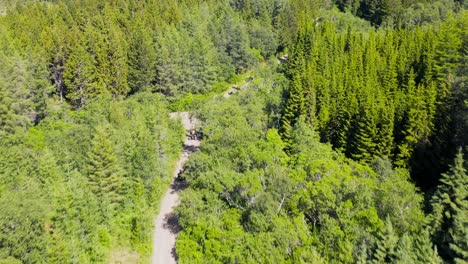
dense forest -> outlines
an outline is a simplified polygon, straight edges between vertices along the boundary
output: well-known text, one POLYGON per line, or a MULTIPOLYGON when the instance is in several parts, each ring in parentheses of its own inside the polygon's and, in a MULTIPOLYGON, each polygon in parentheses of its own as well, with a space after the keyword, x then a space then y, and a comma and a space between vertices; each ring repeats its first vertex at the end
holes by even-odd
POLYGON ((0 0, 0 263, 147 263, 151 254, 153 222, 162 196, 171 182, 175 163, 181 152, 186 132, 178 120, 170 119, 169 112, 188 111, 200 120, 203 136, 200 150, 186 163, 182 177, 187 186, 175 211, 181 228, 176 247, 179 263, 468 263, 468 177, 466 173, 468 149, 468 3, 458 0, 27 0, 0 0), (220 95, 233 86, 246 88, 227 98, 220 95))

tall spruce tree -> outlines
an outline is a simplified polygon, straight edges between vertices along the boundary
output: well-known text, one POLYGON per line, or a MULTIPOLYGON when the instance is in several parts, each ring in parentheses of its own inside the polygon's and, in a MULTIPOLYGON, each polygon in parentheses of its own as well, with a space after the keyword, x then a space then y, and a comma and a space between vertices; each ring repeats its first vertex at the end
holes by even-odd
POLYGON ((292 79, 289 90, 289 94, 282 119, 281 135, 286 143, 286 149, 291 144, 292 134, 292 129, 300 116, 304 113, 305 101, 303 83, 303 79, 305 68, 305 41, 306 35, 304 31, 301 31, 298 35, 298 41, 294 49, 294 54, 292 55, 292 59, 288 66, 288 73, 292 79))
POLYGON ((439 250, 440 254, 446 261, 458 263, 466 263, 468 260, 468 178, 464 164, 463 155, 461 149, 455 157, 454 164, 447 173, 442 174, 441 183, 436 193, 431 200, 432 211, 430 215, 430 221, 429 225, 432 237, 439 250))
POLYGON ((376 126, 373 114, 371 109, 367 108, 362 108, 359 119, 357 121, 355 130, 351 144, 351 155, 354 159, 368 162, 371 161, 376 152, 376 146, 375 139, 377 135, 376 126))
POLYGON ((86 102, 88 98, 100 93, 97 82, 96 73, 97 70, 95 66, 96 62, 94 58, 87 50, 87 42, 83 43, 78 43, 75 47, 71 48, 70 54, 67 60, 65 69, 63 73, 63 81, 66 87, 66 97, 71 103, 77 107, 83 106, 86 102))
POLYGON ((96 196, 100 205, 100 209, 103 217, 106 219, 112 215, 114 209, 121 201, 124 188, 124 183, 123 170, 120 168, 113 144, 109 139, 110 135, 108 128, 103 127, 99 127, 96 131, 92 144, 91 150, 87 155, 87 168, 88 178, 91 189, 96 196))
POLYGON ((396 258, 398 241, 399 239, 396 233, 391 222, 387 217, 384 228, 379 234, 379 239, 376 244, 376 248, 373 257, 372 263, 379 263, 377 264, 385 263, 389 263, 394 262, 396 258))

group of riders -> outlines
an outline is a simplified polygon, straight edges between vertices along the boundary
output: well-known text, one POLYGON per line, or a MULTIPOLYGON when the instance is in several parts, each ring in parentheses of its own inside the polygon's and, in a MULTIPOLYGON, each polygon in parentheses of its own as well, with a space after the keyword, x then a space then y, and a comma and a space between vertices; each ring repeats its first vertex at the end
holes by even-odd
POLYGON ((201 128, 200 128, 197 130, 193 129, 188 132, 187 137, 190 140, 201 140, 203 138, 203 134, 201 128))
MULTIPOLYGON (((203 134, 201 128, 197 129, 191 129, 187 134, 187 138, 190 140, 202 140, 203 138, 203 134)), ((183 168, 178 172, 176 180, 183 180, 182 175, 185 171, 185 168, 183 168)))

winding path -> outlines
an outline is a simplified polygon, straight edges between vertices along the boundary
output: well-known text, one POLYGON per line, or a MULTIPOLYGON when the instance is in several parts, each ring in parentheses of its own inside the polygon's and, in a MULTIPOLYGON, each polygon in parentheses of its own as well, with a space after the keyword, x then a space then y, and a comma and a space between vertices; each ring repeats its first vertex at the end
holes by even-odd
MULTIPOLYGON (((175 244, 177 236, 180 230, 178 223, 177 217, 173 214, 173 210, 177 205, 179 201, 179 192, 185 187, 183 182, 177 181, 176 179, 178 172, 182 169, 184 164, 188 159, 191 154, 199 149, 200 144, 200 140, 191 140, 186 138, 184 142, 184 147, 183 152, 175 167, 171 184, 164 196, 160 206, 160 210, 155 222, 155 227, 153 237, 153 245, 152 264, 173 264, 177 263, 177 257, 175 249, 175 244)), ((189 113, 185 112, 178 113, 170 113, 171 118, 180 118, 186 130, 190 130, 195 128, 197 124, 197 120, 190 117, 189 113)))
MULTIPOLYGON (((155 227, 153 235, 153 251, 151 259, 151 264, 177 264, 177 256, 175 247, 177 235, 180 231, 180 228, 177 217, 173 213, 174 208, 178 205, 179 199, 179 192, 185 188, 184 183, 176 180, 177 175, 191 154, 199 149, 200 145, 200 141, 186 138, 184 142, 184 147, 183 152, 180 158, 177 162, 173 175, 173 179, 169 188, 165 194, 161 203, 159 213, 155 221, 155 227)), ((180 118, 184 127, 187 131, 194 129, 199 125, 198 120, 190 116, 189 112, 175 112, 170 114, 170 118, 180 118)), ((240 87, 232 87, 222 95, 224 98, 228 98, 232 95, 248 87, 252 80, 251 78, 240 87)))

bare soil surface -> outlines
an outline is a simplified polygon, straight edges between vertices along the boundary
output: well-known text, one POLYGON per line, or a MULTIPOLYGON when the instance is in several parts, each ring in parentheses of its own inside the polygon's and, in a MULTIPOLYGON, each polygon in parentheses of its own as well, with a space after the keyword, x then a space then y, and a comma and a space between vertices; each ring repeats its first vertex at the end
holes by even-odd
MULTIPOLYGON (((200 140, 186 138, 184 142, 184 149, 182 154, 175 167, 171 184, 164 196, 160 206, 160 210, 155 222, 155 228, 153 236, 153 245, 152 264, 170 264, 177 263, 177 257, 175 247, 176 238, 180 230, 177 217, 173 213, 174 208, 178 205, 179 199, 179 192, 185 188, 184 182, 177 179, 177 175, 182 169, 184 164, 192 153, 198 150, 200 146, 200 140)), ((188 112, 170 113, 171 118, 180 118, 186 130, 191 130, 196 128, 198 121, 194 118, 192 118, 188 112)))

